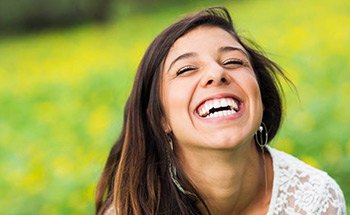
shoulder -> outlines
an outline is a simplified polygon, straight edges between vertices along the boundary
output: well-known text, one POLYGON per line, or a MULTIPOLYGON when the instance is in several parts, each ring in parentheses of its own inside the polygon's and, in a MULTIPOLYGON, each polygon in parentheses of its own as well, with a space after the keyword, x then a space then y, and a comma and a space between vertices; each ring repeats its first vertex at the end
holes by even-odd
POLYGON ((318 214, 322 215, 329 214, 345 214, 345 201, 341 190, 335 180, 329 176, 326 172, 315 168, 294 157, 291 155, 269 147, 269 150, 273 160, 274 178, 274 189, 277 205, 282 211, 292 211, 286 214, 292 214, 298 211, 308 214, 318 214))
POLYGON ((273 160, 274 170, 281 171, 280 173, 287 176, 291 176, 296 177, 296 176, 304 178, 308 178, 310 180, 318 178, 321 181, 319 182, 334 181, 327 173, 321 170, 315 168, 309 165, 295 157, 291 155, 286 153, 270 147, 269 150, 273 160))

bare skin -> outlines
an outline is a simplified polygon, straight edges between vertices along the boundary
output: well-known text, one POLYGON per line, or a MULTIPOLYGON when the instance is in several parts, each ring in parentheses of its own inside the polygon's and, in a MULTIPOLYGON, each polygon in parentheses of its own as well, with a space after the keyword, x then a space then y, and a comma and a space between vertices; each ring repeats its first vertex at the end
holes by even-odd
MULTIPOLYGON (((182 163, 190 179, 200 193, 209 208, 212 215, 233 215, 238 214, 242 215, 247 214, 258 215, 267 213, 271 197, 273 180, 272 160, 270 154, 265 149, 265 156, 267 176, 267 193, 265 190, 265 179, 262 152, 255 146, 255 142, 231 151, 211 151, 206 152, 195 150, 193 152, 187 151, 183 154, 182 163)), ((204 214, 205 210, 203 205, 198 205, 204 214)))

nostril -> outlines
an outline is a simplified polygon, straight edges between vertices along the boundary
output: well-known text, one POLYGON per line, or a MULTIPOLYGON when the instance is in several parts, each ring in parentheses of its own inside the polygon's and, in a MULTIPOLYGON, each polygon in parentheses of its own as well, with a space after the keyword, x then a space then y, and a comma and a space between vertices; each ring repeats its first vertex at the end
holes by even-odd
POLYGON ((226 85, 230 83, 231 81, 230 76, 227 75, 222 72, 218 72, 214 74, 212 73, 211 72, 210 76, 206 77, 205 78, 203 81, 203 86, 210 85, 219 85, 224 84, 226 85))

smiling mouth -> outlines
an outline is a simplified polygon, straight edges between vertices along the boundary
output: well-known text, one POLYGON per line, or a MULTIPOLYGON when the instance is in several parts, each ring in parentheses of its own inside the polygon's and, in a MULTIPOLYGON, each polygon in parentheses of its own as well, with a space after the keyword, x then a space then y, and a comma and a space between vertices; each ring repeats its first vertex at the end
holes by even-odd
POLYGON ((233 115, 239 111, 240 109, 240 102, 237 100, 233 98, 229 97, 225 98, 215 99, 211 99, 206 101, 197 108, 197 112, 200 117, 207 118, 212 118, 228 116, 233 115))

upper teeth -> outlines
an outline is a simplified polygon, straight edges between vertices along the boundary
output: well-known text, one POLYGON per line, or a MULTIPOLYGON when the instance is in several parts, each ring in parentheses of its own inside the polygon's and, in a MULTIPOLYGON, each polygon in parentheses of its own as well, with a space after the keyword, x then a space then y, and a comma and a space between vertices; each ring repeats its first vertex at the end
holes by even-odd
POLYGON ((198 110, 199 115, 203 117, 212 116, 216 117, 217 116, 225 116, 231 114, 232 114, 238 111, 238 105, 236 101, 234 99, 230 98, 220 98, 222 99, 217 99, 207 100, 198 110), (224 108, 229 106, 230 110, 223 110, 218 112, 212 113, 209 111, 214 108, 224 108))

